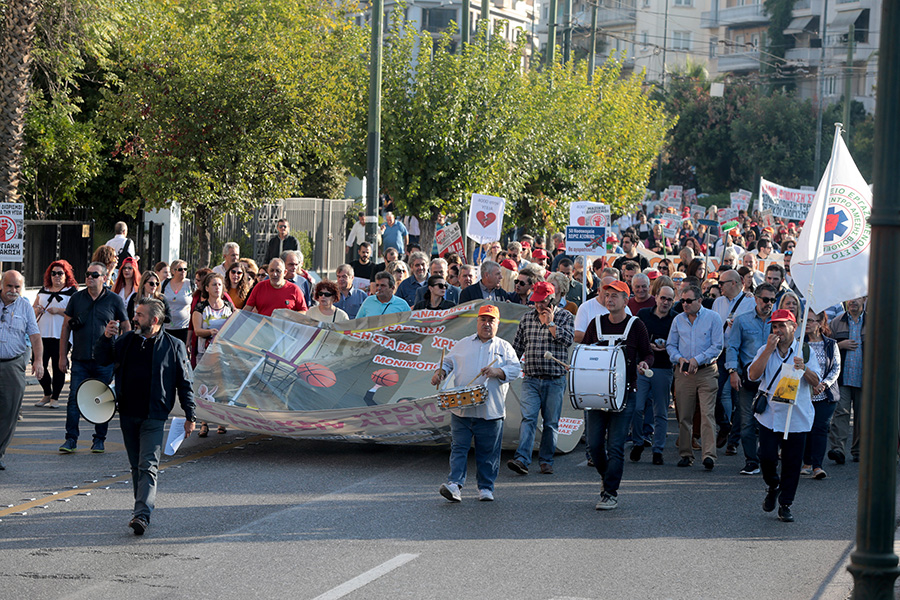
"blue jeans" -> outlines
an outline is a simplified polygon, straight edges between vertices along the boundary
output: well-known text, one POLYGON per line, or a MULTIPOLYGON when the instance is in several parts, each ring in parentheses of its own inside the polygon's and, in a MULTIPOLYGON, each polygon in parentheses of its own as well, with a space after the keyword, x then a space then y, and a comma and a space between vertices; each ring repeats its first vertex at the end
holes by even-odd
POLYGON ((742 386, 739 392, 741 436, 741 445, 743 448, 746 462, 759 466, 760 462, 758 452, 758 423, 754 416, 752 408, 753 400, 755 394, 742 386))
MULTIPOLYGON (((66 439, 77 440, 79 436, 79 426, 80 414, 77 403, 76 394, 79 387, 83 381, 93 378, 108 384, 113 380, 114 365, 101 366, 94 360, 87 361, 71 360, 70 390, 67 402, 66 431, 66 439)), ((108 423, 95 425, 93 439, 97 441, 105 441, 108 429, 108 423)))
POLYGON ((120 425, 131 468, 134 496, 134 504, 133 517, 141 517, 149 523, 151 513, 155 505, 156 490, 158 467, 164 440, 164 431, 166 420, 137 418, 120 414, 120 425))
POLYGON ((519 444, 514 457, 527 467, 531 464, 538 413, 544 421, 539 452, 539 463, 552 465, 558 437, 558 423, 561 413, 563 397, 566 385, 566 376, 551 379, 524 377, 520 402, 522 417, 519 433, 519 444))
POLYGON ((636 401, 636 392, 626 392, 625 408, 620 412, 614 412, 598 410, 587 411, 587 419, 586 426, 588 450, 593 459, 595 467, 602 477, 604 491, 611 496, 617 496, 617 492, 622 476, 624 465, 624 449, 628 428, 632 420, 636 401))
POLYGON ((672 369, 661 369, 654 371, 653 378, 648 378, 643 375, 638 374, 636 401, 632 428, 636 426, 639 412, 646 413, 648 404, 652 406, 653 430, 652 453, 662 453, 665 447, 668 424, 668 413, 669 393, 672 384, 673 374, 672 369))
POLYGON ((822 464, 824 459, 828 438, 828 433, 833 413, 834 413, 838 403, 825 400, 813 402, 815 413, 814 420, 811 430, 807 435, 807 439, 804 456, 804 464, 810 465, 814 468, 822 468, 822 464))
POLYGON ((724 365, 724 358, 720 356, 718 378, 718 386, 716 412, 716 422, 720 429, 724 429, 729 432, 728 442, 736 444, 739 440, 739 424, 734 421, 739 421, 739 410, 735 410, 734 399, 735 394, 730 384, 730 375, 724 365))
POLYGON ((503 425, 504 419, 487 420, 482 418, 462 417, 451 413, 451 443, 449 483, 455 483, 461 487, 465 484, 467 472, 468 453, 474 436, 477 485, 479 490, 492 490, 499 471, 503 425))

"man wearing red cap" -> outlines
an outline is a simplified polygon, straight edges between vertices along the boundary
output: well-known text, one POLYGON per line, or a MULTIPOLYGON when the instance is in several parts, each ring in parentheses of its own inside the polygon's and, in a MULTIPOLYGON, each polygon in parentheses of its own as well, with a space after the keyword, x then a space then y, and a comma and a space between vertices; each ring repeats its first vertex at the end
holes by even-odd
POLYGON ((595 318, 588 326, 583 339, 583 344, 596 344, 605 336, 628 333, 625 343, 626 369, 626 388, 624 409, 619 412, 596 410, 586 410, 586 431, 588 450, 595 467, 602 478, 602 488, 600 498, 595 508, 599 510, 614 510, 618 504, 617 492, 622 476, 624 465, 624 451, 628 430, 631 423, 636 403, 637 379, 638 372, 643 373, 652 366, 654 358, 647 329, 643 322, 626 314, 625 309, 629 296, 629 286, 622 281, 614 281, 602 286, 604 301, 609 313, 595 318), (628 330, 628 324, 634 321, 628 330))
POLYGON ((759 458, 763 477, 768 487, 763 506, 763 511, 770 512, 774 510, 777 501, 779 505, 778 514, 779 521, 790 522, 794 520, 791 509, 799 480, 807 433, 811 430, 815 414, 811 399, 810 389, 818 385, 820 368, 815 354, 810 352, 806 361, 797 351, 793 336, 798 324, 791 310, 775 310, 769 320, 773 328, 765 344, 757 353, 748 370, 749 380, 760 382, 760 393, 765 394, 766 402, 754 404, 754 414, 759 426, 759 458), (779 380, 789 371, 791 367, 802 371, 789 425, 787 420, 790 404, 773 399, 779 380), (778 473, 779 449, 782 466, 780 477, 778 473), (789 435, 784 439, 786 427, 789 435))
POLYGON ((535 248, 532 252, 532 262, 537 264, 546 269, 548 266, 548 256, 545 250, 540 248, 535 248))
POLYGON ((514 458, 506 464, 513 471, 525 475, 531 462, 538 414, 542 415, 543 425, 539 455, 541 473, 551 474, 557 440, 557 430, 566 382, 566 368, 557 361, 568 363, 568 348, 574 341, 574 317, 568 311, 559 308, 555 299, 556 288, 548 282, 539 282, 534 285, 530 300, 534 303, 534 310, 523 315, 512 345, 523 364, 524 377, 520 402, 522 417, 519 433, 519 444, 514 458), (544 357, 548 351, 556 360, 544 357))
POLYGON ((431 379, 432 385, 437 385, 454 372, 454 385, 459 386, 471 381, 485 385, 487 396, 484 404, 462 408, 451 408, 451 442, 450 471, 447 483, 441 485, 440 494, 452 502, 461 502, 461 490, 466 480, 468 452, 474 437, 477 483, 480 501, 492 501, 494 484, 499 471, 501 446, 506 396, 510 382, 518 378, 521 372, 521 367, 513 347, 505 340, 496 336, 500 318, 499 309, 493 305, 484 305, 479 308, 475 335, 458 340, 431 379))

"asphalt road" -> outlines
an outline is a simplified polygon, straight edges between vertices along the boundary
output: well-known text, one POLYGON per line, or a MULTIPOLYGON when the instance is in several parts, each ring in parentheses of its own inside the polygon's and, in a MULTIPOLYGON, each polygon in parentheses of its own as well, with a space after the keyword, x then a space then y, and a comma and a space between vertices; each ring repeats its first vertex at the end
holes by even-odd
POLYGON ((64 436, 64 411, 32 408, 40 393, 29 385, 24 412, 0 478, 0 580, 0 599, 82 598, 86 599, 227 598, 470 599, 687 599, 848 598, 853 579, 844 571, 855 536, 858 465, 826 466, 830 476, 824 481, 802 480, 794 506, 795 523, 786 524, 760 509, 765 487, 760 476, 739 476, 742 457, 722 457, 714 471, 677 468, 672 422, 663 466, 650 465, 648 451, 640 463, 627 462, 617 510, 598 513, 599 475, 584 465, 583 446, 556 460, 556 474, 519 476, 502 467, 494 503, 478 502, 474 486, 474 461, 470 458, 470 479, 460 504, 449 504, 437 492, 447 473, 448 449, 335 444, 264 437, 233 431, 203 439, 191 436, 160 474, 158 506, 147 534, 137 538, 127 526, 132 499, 126 455, 114 420, 105 455, 90 454, 90 433, 83 427, 78 453, 62 456, 56 451, 64 436))

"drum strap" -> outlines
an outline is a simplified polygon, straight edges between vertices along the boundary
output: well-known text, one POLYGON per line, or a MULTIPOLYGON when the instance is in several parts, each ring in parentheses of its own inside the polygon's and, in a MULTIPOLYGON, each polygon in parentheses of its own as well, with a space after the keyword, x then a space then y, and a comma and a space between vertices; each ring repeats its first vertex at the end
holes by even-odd
POLYGON ((603 315, 598 315, 595 319, 595 325, 599 341, 603 341, 607 342, 607 345, 614 345, 618 343, 625 344, 630 331, 630 330, 637 318, 634 316, 630 316, 625 329, 623 333, 619 334, 614 334, 604 335, 602 332, 601 317, 603 315))

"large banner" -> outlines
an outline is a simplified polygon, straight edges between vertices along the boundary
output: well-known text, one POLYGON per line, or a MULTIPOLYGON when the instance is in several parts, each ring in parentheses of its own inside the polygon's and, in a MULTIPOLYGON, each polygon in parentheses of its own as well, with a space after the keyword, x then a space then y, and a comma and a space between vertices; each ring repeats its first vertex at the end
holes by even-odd
POLYGON ((774 217, 796 221, 805 221, 815 195, 815 191, 787 188, 761 178, 758 207, 759 211, 771 210, 774 217))
MULTIPOLYGON (((474 334, 478 308, 485 301, 476 301, 444 311, 424 310, 359 319, 343 323, 320 323, 292 311, 277 310, 272 318, 239 310, 228 320, 195 370, 194 387, 198 418, 254 432, 297 438, 388 444, 436 445, 450 443, 450 412, 438 408, 439 392, 429 381, 441 358, 461 338, 474 334)), ((519 442, 521 378, 511 383, 507 397, 507 415, 504 425, 503 448, 516 448, 519 442)), ((583 425, 583 411, 575 411, 566 397, 560 424, 558 448, 564 452, 572 451, 580 438, 583 425)), ((502 302, 498 335, 512 342, 522 315, 531 308, 502 302)), ((456 381, 452 374, 440 388, 444 390, 468 386, 468 381, 456 381)))

